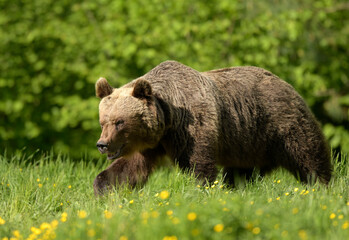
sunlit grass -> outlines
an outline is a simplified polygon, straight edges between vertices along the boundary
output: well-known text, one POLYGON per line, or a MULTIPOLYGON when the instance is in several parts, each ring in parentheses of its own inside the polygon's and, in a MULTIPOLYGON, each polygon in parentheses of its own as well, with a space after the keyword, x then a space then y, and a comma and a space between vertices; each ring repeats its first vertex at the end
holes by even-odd
POLYGON ((101 198, 94 198, 92 184, 95 176, 109 164, 103 160, 74 162, 67 157, 49 155, 35 160, 30 156, 19 154, 12 156, 0 156, 0 239, 163 239, 324 239, 349 239, 349 173, 348 158, 343 158, 341 163, 335 162, 334 178, 328 187, 319 184, 303 185, 285 171, 277 171, 264 178, 256 178, 253 183, 240 183, 236 189, 226 188, 220 176, 212 186, 200 186, 192 174, 185 174, 175 168, 171 169, 162 168, 155 172, 144 187, 132 190, 125 188, 112 192, 101 198))

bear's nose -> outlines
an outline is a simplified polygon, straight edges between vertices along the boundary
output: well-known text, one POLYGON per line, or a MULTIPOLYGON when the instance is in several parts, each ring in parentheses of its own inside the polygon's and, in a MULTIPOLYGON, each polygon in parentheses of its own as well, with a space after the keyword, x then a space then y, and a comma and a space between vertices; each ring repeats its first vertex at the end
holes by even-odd
POLYGON ((101 154, 103 154, 107 152, 107 150, 108 144, 102 141, 98 141, 96 145, 101 154))

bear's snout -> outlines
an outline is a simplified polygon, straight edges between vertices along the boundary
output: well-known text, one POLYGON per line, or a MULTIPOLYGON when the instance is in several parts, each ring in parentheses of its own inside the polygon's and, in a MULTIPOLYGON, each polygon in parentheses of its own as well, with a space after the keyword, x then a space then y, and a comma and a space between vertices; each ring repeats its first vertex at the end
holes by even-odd
POLYGON ((96 145, 101 154, 103 154, 107 152, 108 148, 108 144, 102 141, 98 141, 96 145))

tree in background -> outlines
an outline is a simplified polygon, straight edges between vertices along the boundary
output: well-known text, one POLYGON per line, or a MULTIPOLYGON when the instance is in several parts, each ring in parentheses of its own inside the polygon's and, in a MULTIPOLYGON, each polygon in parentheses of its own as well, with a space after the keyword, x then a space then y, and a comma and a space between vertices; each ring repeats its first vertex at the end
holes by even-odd
POLYGON ((113 85, 117 87, 145 73, 161 62, 170 59, 179 61, 200 71, 239 65, 254 65, 268 69, 290 83, 299 91, 322 124, 325 135, 334 149, 349 153, 349 83, 348 74, 349 64, 348 35, 349 5, 347 1, 333 0, 301 0, 289 1, 283 0, 247 1, 213 0, 208 1, 155 0, 115 1, 111 0, 59 1, 46 0, 26 1, 13 0, 0 2, 0 147, 11 151, 25 147, 29 150, 41 149, 48 150, 52 148, 56 151, 70 154, 74 157, 79 157, 84 153, 94 156, 99 156, 94 144, 99 137, 98 110, 98 99, 94 97, 94 82, 101 76, 108 78, 113 85))

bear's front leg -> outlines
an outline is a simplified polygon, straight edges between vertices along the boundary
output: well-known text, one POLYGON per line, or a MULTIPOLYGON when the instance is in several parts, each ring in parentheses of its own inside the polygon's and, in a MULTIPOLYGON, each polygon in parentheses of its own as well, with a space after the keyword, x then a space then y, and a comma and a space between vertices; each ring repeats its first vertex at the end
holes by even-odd
POLYGON ((133 188, 137 185, 142 185, 146 182, 151 171, 151 167, 147 166, 146 160, 143 155, 139 153, 136 153, 131 156, 127 157, 122 157, 117 159, 105 170, 98 174, 93 183, 94 188, 94 192, 96 196, 101 195, 111 190, 115 187, 126 184, 133 188))
POLYGON ((194 171, 195 175, 199 181, 203 185, 207 183, 211 185, 215 180, 217 176, 217 172, 215 155, 215 151, 211 146, 203 145, 198 145, 194 147, 193 152, 189 159, 189 163, 190 167, 194 171))

